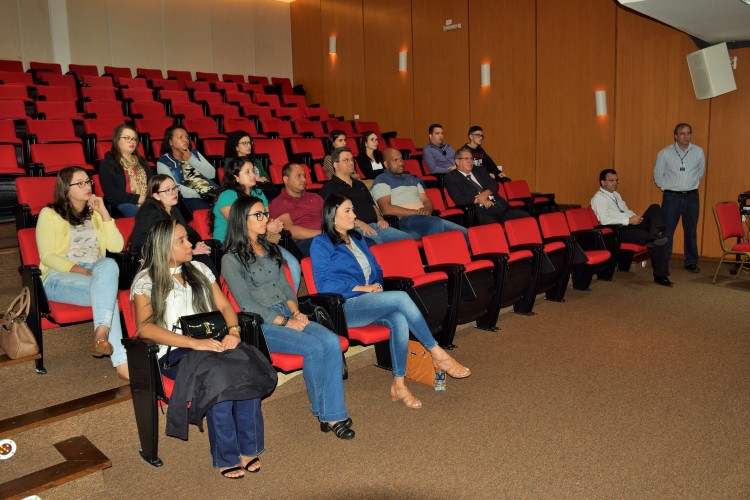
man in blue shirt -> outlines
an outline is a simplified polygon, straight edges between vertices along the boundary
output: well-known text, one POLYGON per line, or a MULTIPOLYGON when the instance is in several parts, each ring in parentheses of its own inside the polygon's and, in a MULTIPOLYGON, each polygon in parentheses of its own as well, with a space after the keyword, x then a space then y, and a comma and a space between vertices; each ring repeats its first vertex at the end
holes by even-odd
POLYGON ((371 195, 384 215, 393 215, 399 217, 399 229, 410 234, 415 238, 420 238, 427 235, 456 230, 461 231, 468 240, 467 228, 435 216, 431 215, 434 208, 427 195, 421 179, 404 172, 404 163, 403 158, 399 150, 392 148, 387 148, 383 154, 386 171, 376 177, 371 187, 371 195))
POLYGON ((444 135, 442 126, 439 124, 431 124, 429 127, 429 141, 422 151, 424 164, 431 173, 438 174, 445 174, 455 168, 454 161, 454 150, 450 145, 444 143, 444 135))
POLYGON ((666 235, 669 240, 666 253, 671 256, 674 233, 681 216, 684 235, 685 270, 695 273, 701 272, 698 266, 697 227, 699 215, 699 195, 698 188, 705 171, 705 158, 703 149, 691 143, 692 129, 688 123, 679 123, 674 130, 674 143, 664 148, 658 153, 654 172, 654 182, 663 191, 662 208, 664 213, 666 228, 666 235))

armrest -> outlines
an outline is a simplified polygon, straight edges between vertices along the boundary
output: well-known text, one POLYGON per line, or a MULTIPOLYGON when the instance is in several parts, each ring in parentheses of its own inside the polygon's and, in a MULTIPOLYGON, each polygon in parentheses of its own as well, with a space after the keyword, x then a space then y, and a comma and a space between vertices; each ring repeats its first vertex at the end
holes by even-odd
POLYGON ((526 244, 512 245, 508 248, 512 251, 527 250, 534 252, 540 252, 543 246, 541 244, 533 243, 524 243, 526 244))
POLYGON ((238 314, 238 319, 241 330, 240 334, 242 341, 254 346, 261 351, 270 363, 271 361, 271 355, 261 328, 263 321, 261 317, 257 314, 249 312, 242 312, 238 314))
POLYGON ((405 291, 412 287, 414 283, 412 279, 405 277, 391 276, 383 279, 384 290, 390 290, 405 291))
POLYGON ((489 260, 496 264, 506 263, 509 259, 509 255, 501 253, 483 253, 481 254, 476 254, 471 257, 472 261, 483 260, 489 260))

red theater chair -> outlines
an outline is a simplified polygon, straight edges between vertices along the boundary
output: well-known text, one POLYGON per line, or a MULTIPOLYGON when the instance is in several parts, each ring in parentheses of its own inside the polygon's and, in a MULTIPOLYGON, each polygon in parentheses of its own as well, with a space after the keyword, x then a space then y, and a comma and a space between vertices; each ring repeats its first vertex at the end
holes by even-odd
POLYGON ((738 279, 750 259, 750 244, 749 239, 742 222, 742 218, 740 213, 738 204, 731 202, 722 202, 715 205, 713 210, 720 238, 720 243, 722 250, 722 255, 712 281, 715 284, 719 271, 727 255, 736 255, 740 260, 740 265, 736 272, 736 277, 738 279), (731 238, 735 238, 735 243, 728 243, 725 241, 731 238))

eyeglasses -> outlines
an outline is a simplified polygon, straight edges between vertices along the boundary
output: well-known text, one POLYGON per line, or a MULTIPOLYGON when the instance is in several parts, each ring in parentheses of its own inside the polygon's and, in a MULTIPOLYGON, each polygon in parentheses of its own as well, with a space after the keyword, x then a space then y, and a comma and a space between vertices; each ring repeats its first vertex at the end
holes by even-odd
POLYGON ((180 192, 180 188, 179 184, 174 186, 160 191, 157 191, 158 194, 165 193, 167 194, 178 193, 180 192))
POLYGON ((253 142, 251 141, 242 141, 238 143, 238 145, 243 146, 252 146, 253 144, 253 142))
POLYGON ((474 134, 470 134, 473 136, 478 138, 482 138, 485 136, 481 133, 472 133, 474 134))
POLYGON ((119 138, 129 143, 134 143, 138 142, 138 138, 136 137, 124 136, 122 136, 119 138))
POLYGON ((345 159, 340 159, 336 162, 350 163, 354 163, 354 159, 352 158, 347 158, 345 159))
POLYGON ((68 185, 71 187, 76 186, 80 189, 84 189, 87 186, 93 187, 93 181, 89 179, 90 180, 84 181, 80 181, 76 183, 72 183, 68 185))
POLYGON ((265 219, 269 218, 269 212, 265 211, 266 212, 252 212, 248 214, 248 218, 255 216, 253 217, 255 217, 257 221, 261 221, 265 219))
POLYGON ((621 181, 618 179, 605 179, 605 182, 611 182, 618 183, 621 181))

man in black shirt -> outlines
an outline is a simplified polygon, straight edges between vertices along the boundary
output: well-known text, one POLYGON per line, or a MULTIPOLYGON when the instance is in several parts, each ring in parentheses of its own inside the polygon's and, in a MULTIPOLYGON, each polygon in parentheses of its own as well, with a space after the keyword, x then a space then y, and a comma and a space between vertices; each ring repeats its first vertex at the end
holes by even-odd
POLYGON ((324 199, 335 193, 344 195, 351 199, 357 218, 355 222, 356 229, 364 236, 376 244, 412 238, 409 234, 389 226, 388 222, 384 220, 368 189, 364 183, 352 177, 355 172, 354 160, 350 148, 343 147, 332 150, 331 157, 334 169, 334 176, 324 184, 319 193, 324 199))
POLYGON ((470 149, 472 153, 474 165, 474 168, 483 167, 491 177, 499 182, 505 182, 511 180, 503 174, 501 166, 498 166, 482 147, 484 136, 483 129, 478 126, 471 126, 468 132, 469 142, 463 146, 470 149))

